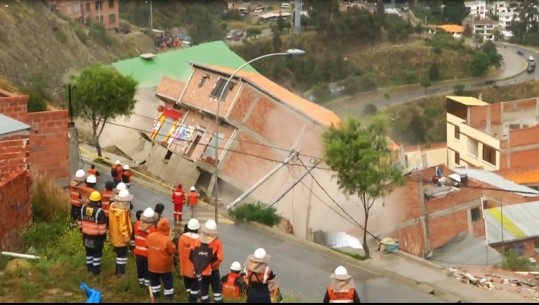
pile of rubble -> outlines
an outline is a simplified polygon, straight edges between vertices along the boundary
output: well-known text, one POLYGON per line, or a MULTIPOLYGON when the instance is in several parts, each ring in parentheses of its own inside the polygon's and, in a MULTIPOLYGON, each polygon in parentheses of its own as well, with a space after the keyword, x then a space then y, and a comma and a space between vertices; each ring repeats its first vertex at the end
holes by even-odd
POLYGON ((539 274, 533 274, 529 272, 513 272, 494 267, 471 267, 463 268, 448 268, 449 275, 464 283, 473 285, 484 289, 493 290, 502 290, 517 293, 535 300, 539 300, 539 289, 536 276, 539 277, 539 274))

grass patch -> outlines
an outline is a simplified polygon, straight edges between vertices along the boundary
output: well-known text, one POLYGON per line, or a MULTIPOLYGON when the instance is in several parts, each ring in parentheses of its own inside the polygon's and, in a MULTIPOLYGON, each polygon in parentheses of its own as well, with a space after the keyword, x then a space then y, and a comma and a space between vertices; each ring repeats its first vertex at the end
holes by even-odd
POLYGON ((32 209, 34 221, 39 222, 39 221, 52 222, 61 222, 66 219, 70 205, 69 200, 68 193, 52 181, 46 176, 36 173, 32 174, 32 209))
POLYGON ((363 261, 367 259, 367 257, 358 253, 352 253, 337 249, 332 248, 330 248, 336 252, 346 255, 357 260, 363 261))
POLYGON ((235 209, 230 211, 229 214, 239 220, 249 221, 253 221, 270 226, 274 226, 280 223, 281 217, 277 214, 276 209, 271 207, 264 203, 257 201, 258 202, 244 204, 235 209))

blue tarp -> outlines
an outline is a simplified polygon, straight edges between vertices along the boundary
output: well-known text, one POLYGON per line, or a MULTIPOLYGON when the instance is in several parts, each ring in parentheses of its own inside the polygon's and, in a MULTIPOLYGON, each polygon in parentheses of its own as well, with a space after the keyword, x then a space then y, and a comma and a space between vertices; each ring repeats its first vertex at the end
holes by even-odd
POLYGON ((80 288, 84 290, 86 292, 87 298, 86 303, 101 303, 101 292, 98 290, 88 287, 86 283, 82 282, 80 286, 80 288))

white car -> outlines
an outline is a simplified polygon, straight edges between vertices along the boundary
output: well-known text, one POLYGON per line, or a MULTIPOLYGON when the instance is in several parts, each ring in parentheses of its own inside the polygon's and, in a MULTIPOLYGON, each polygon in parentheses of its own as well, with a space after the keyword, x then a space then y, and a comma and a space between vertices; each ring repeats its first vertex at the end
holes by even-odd
POLYGON ((534 61, 534 57, 530 55, 528 58, 529 61, 534 61))

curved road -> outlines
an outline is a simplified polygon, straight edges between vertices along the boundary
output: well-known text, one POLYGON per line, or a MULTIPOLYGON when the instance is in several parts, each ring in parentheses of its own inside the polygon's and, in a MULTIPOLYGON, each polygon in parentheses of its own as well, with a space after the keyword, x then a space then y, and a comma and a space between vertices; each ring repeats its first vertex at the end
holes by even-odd
MULTIPOLYGON (((496 85, 501 86, 513 84, 535 79, 535 73, 528 74, 524 71, 527 66, 527 59, 529 55, 539 58, 539 53, 533 50, 510 44, 498 43, 498 53, 504 57, 504 65, 497 71, 485 77, 464 80, 446 81, 435 84, 427 89, 427 95, 432 95, 451 94, 453 91, 453 86, 457 84, 464 84, 466 90, 484 88, 493 85, 487 85, 484 81, 491 80, 496 81, 496 85), (522 51, 524 55, 517 55, 518 50, 522 51)), ((335 112, 342 117, 349 115, 353 115, 360 116, 365 106, 369 104, 373 104, 379 109, 389 106, 408 102, 425 97, 425 89, 417 84, 403 87, 381 88, 376 91, 367 92, 348 97, 342 97, 324 104, 325 107, 335 112), (388 99, 383 96, 386 92, 390 94, 388 99)))

